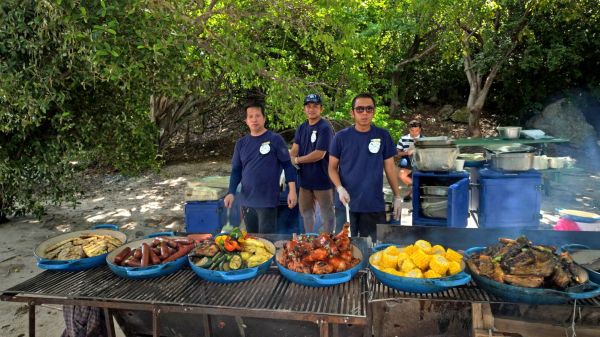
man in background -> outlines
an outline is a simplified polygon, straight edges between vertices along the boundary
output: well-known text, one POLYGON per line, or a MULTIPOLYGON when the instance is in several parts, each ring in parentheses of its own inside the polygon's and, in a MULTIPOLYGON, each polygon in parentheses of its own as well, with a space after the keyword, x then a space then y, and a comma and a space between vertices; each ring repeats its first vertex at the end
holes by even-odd
POLYGON ((309 233, 316 232, 316 204, 318 203, 321 216, 321 225, 320 232, 331 232, 334 228, 333 187, 328 175, 328 168, 329 158, 328 151, 334 132, 329 122, 321 117, 323 109, 321 96, 314 94, 308 94, 304 100, 304 111, 308 119, 297 128, 291 151, 292 162, 298 169, 299 183, 299 207, 303 220, 305 232, 309 233))
POLYGON ((400 158, 399 163, 399 171, 398 176, 401 182, 405 184, 408 188, 408 194, 404 196, 404 201, 407 202, 411 200, 412 190, 412 170, 411 157, 414 151, 414 144, 415 140, 424 137, 421 133, 422 129, 421 121, 416 120, 411 120, 408 125, 409 127, 409 133, 401 138, 398 142, 397 147, 397 156, 400 158))

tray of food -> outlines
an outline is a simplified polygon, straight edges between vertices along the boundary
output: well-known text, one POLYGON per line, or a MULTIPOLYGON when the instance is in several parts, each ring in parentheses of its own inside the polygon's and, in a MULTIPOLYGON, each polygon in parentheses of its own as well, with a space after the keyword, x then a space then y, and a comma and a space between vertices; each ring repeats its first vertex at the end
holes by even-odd
POLYGON ((93 227, 89 230, 72 232, 57 236, 44 241, 34 249, 34 255, 36 258, 38 267, 43 269, 63 271, 78 271, 104 265, 107 254, 121 246, 127 242, 127 237, 116 225, 110 224, 101 224, 93 227))
POLYGON ((122 277, 132 279, 141 279, 158 277, 170 274, 182 268, 187 262, 187 254, 194 248, 195 244, 193 239, 183 236, 177 236, 171 232, 162 232, 149 235, 144 239, 131 242, 112 252, 106 256, 106 261, 110 269, 116 274, 122 277))
POLYGON ((347 282, 355 276, 363 264, 362 252, 356 246, 351 244, 350 234, 350 224, 346 223, 341 231, 336 235, 330 233, 293 235, 293 239, 286 242, 283 248, 278 250, 275 261, 281 274, 290 281, 299 284, 312 287, 323 287, 336 285, 347 282))
POLYGON ((200 277, 208 281, 222 283, 231 283, 244 281, 252 279, 266 272, 271 265, 276 250, 274 244, 263 238, 249 236, 246 232, 236 227, 230 233, 226 233, 216 236, 214 240, 211 239, 202 241, 189 253, 188 257, 190 265, 194 272, 200 277))
POLYGON ((417 240, 413 245, 399 246, 391 244, 382 244, 373 248, 374 252, 369 259, 370 268, 376 279, 385 285, 401 291, 417 293, 431 293, 466 284, 471 280, 470 276, 463 271, 465 266, 462 255, 458 251, 438 245, 433 245, 425 240, 417 240))
POLYGON ((586 270, 574 262, 572 258, 568 252, 558 253, 554 247, 534 244, 522 235, 518 239, 500 238, 499 243, 488 247, 475 247, 468 249, 465 253, 467 269, 478 286, 498 297, 511 302, 534 304, 561 304, 576 299, 582 299, 594 297, 600 295, 600 286, 590 280, 586 270))

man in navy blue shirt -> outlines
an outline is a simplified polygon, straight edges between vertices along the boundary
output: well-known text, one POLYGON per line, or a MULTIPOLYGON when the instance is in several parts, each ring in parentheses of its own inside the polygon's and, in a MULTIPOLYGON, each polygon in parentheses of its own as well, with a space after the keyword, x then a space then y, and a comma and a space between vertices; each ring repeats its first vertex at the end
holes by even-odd
POLYGON ((245 106, 246 117, 245 121, 251 133, 239 139, 236 143, 232 160, 232 171, 230 179, 228 194, 224 197, 224 205, 228 208, 232 207, 238 184, 242 183, 240 195, 242 208, 247 231, 251 233, 275 233, 277 229, 277 208, 279 200, 279 179, 281 170, 283 167, 289 188, 287 201, 289 209, 295 207, 297 200, 295 183, 296 177, 296 172, 290 161, 288 149, 282 137, 278 134, 266 129, 265 124, 266 120, 263 106, 258 103, 252 103, 245 106))
POLYGON ((298 167, 299 185, 299 207, 303 220, 305 233, 316 232, 315 224, 316 220, 315 202, 319 205, 322 225, 319 232, 331 232, 334 228, 333 187, 328 175, 328 150, 334 133, 330 123, 320 117, 323 110, 321 97, 316 94, 308 94, 304 100, 304 111, 308 120, 301 124, 296 131, 291 153, 292 163, 298 167))
POLYGON ((386 176, 394 195, 393 205, 394 209, 394 219, 400 219, 401 204, 400 191, 398 185, 394 157, 396 153, 395 145, 388 131, 372 125, 375 109, 375 99, 369 94, 359 94, 353 99, 351 114, 356 124, 338 132, 333 139, 330 149, 329 167, 328 171, 330 178, 338 193, 339 200, 336 204, 336 213, 344 212, 342 204, 350 207, 350 214, 351 234, 355 236, 369 236, 374 240, 376 233, 376 224, 386 222, 383 192, 383 171, 386 176))

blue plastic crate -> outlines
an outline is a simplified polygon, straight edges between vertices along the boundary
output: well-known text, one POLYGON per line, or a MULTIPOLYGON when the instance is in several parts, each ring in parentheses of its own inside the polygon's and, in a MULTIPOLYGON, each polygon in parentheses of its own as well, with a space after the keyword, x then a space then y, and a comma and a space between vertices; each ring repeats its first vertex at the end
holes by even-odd
POLYGON ((186 232, 191 233, 214 233, 219 232, 227 220, 227 213, 222 200, 208 201, 193 201, 185 203, 185 216, 186 232))

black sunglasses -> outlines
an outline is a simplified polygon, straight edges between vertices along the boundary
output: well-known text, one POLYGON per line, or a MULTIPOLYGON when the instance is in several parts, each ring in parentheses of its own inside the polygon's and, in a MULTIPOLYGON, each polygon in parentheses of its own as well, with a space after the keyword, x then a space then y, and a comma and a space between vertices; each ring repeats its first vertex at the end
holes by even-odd
POLYGON ((417 123, 413 123, 409 124, 409 127, 421 127, 421 125, 417 123))
POLYGON ((366 111, 368 113, 373 113, 375 109, 375 107, 373 106, 357 106, 359 107, 355 107, 354 110, 355 111, 359 113, 362 113, 366 111))

